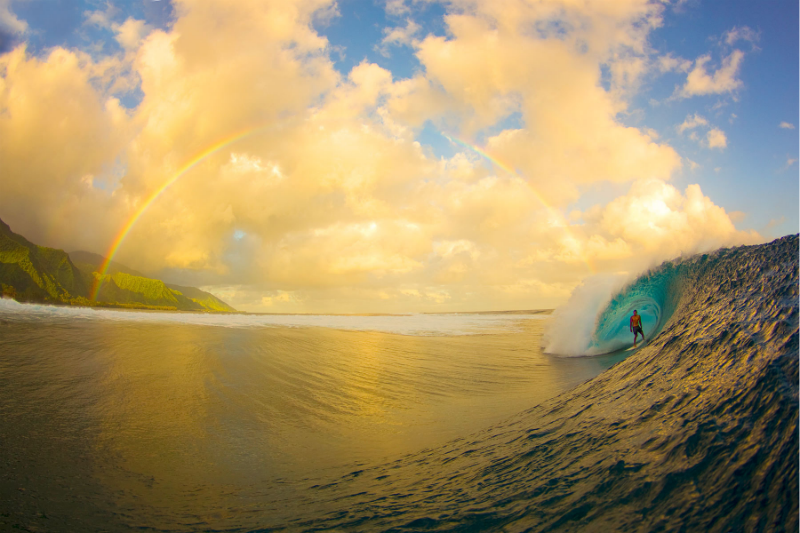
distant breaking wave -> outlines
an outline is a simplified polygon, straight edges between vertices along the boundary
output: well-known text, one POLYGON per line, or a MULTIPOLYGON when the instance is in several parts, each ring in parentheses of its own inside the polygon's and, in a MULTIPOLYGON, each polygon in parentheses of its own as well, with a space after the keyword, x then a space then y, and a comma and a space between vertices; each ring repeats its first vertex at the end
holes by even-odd
POLYGON ((419 314, 397 315, 296 315, 263 314, 164 312, 115 310, 19 303, 13 300, 0 298, 0 320, 4 315, 13 315, 15 320, 42 321, 63 320, 67 321, 82 320, 99 320, 119 322, 160 323, 236 328, 285 327, 299 328, 316 327, 361 331, 375 331, 415 336, 459 336, 512 331, 516 329, 522 320, 550 318, 550 312, 477 313, 419 314))

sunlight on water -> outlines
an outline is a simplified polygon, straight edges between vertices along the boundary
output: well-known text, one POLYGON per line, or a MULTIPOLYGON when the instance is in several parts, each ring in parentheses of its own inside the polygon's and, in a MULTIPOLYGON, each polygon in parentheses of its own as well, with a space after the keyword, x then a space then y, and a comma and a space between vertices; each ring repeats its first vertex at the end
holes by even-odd
POLYGON ((77 467, 98 515, 121 513, 147 517, 144 523, 167 525, 186 510, 214 509, 218 520, 241 499, 302 498, 311 479, 337 476, 471 434, 592 377, 614 362, 610 360, 562 360, 544 355, 539 345, 548 314, 493 314, 378 316, 296 316, 202 315, 81 309, 24 305, 5 300, 0 307, 0 363, 5 441, 14 447, 25 472, 39 469, 50 473, 26 484, 58 501, 58 490, 69 490, 77 467), (65 482, 51 484, 53 475, 65 482))

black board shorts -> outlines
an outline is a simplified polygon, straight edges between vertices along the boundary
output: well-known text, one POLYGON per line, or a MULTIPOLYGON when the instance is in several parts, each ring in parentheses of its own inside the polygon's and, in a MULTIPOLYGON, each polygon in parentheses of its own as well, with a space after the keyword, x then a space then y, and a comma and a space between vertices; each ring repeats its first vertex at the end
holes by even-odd
POLYGON ((640 327, 642 326, 637 326, 633 327, 633 332, 634 334, 638 333, 642 335, 644 337, 642 328, 640 327))

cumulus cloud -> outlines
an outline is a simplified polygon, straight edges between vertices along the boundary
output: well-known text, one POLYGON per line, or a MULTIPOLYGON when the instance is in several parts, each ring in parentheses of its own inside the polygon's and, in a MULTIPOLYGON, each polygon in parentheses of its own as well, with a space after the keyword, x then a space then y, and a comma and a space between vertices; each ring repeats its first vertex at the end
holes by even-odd
MULTIPOLYGON (((0 160, 4 161, 0 214, 17 231, 42 244, 104 253, 119 231, 167 181, 181 176, 144 211, 115 257, 137 270, 194 279, 241 310, 356 312, 552 307, 563 301, 581 278, 592 272, 624 270, 673 255, 723 244, 754 241, 759 236, 737 231, 727 214, 693 185, 682 193, 667 183, 682 165, 682 156, 650 130, 625 125, 618 117, 628 110, 630 92, 647 72, 647 34, 661 23, 661 5, 642 0, 590 3, 509 1, 504 3, 457 0, 448 5, 446 36, 420 36, 411 20, 384 44, 412 43, 421 67, 411 79, 396 79, 390 71, 366 60, 345 73, 335 70, 328 41, 315 28, 315 21, 336 11, 334 2, 325 0, 240 0, 233 2, 176 0, 174 24, 164 31, 105 11, 87 18, 112 30, 125 53, 94 59, 76 51, 58 47, 36 58, 23 45, 0 57, 0 160), (590 188, 610 183, 629 193, 606 204, 566 218, 561 212, 590 188), (415 138, 423 124, 431 124, 455 140, 453 157, 439 157, 415 138), (142 101, 126 110, 116 97, 135 82, 142 101), (612 75, 610 88, 603 85, 603 65, 612 75), (511 115, 518 118, 513 128, 501 127, 511 115)), ((406 17, 412 4, 391 1, 386 10, 406 17)))
MULTIPOLYGON (((705 118, 695 113, 694 115, 688 115, 684 121, 676 127, 678 133, 684 133, 690 130, 689 139, 700 143, 707 148, 712 148, 723 149, 727 147, 727 137, 723 131, 715 127, 711 127, 705 118), (695 131, 690 131, 699 128, 703 129, 708 128, 705 137, 701 138, 695 131)), ((692 162, 692 169, 696 168, 696 163, 692 162)))
POLYGON ((0 53, 6 52, 12 49, 14 45, 19 39, 28 29, 28 25, 24 20, 20 20, 11 10, 10 3, 11 0, 0 0, 0 53))
POLYGON ((740 27, 735 27, 724 34, 723 39, 724 43, 730 46, 740 40, 751 42, 757 42, 760 38, 760 34, 747 26, 740 27))
POLYGON ((689 73, 685 85, 675 92, 677 97, 686 98, 698 95, 721 94, 733 92, 742 86, 742 82, 737 77, 741 63, 744 57, 744 51, 735 50, 723 58, 721 66, 715 71, 710 73, 706 68, 711 60, 711 54, 703 55, 695 60, 694 67, 689 73))
POLYGON ((705 142, 708 148, 712 148, 723 149, 727 147, 727 138, 724 132, 716 128, 712 128, 707 132, 705 142))
POLYGON ((633 253, 628 257, 619 257, 643 266, 642 261, 656 262, 680 255, 714 249, 725 245, 760 242, 761 238, 757 233, 736 230, 729 214, 703 194, 699 185, 689 185, 683 194, 672 185, 656 180, 643 180, 633 184, 627 195, 618 198, 594 213, 593 222, 598 225, 606 241, 616 238, 621 239, 629 245, 633 253))
POLYGON ((779 128, 786 129, 795 129, 795 126, 792 124, 784 121, 779 124, 779 128))
POLYGON ((383 31, 384 36, 381 42, 380 46, 376 45, 375 49, 383 55, 388 57, 389 53, 389 46, 410 45, 414 42, 415 36, 421 29, 421 26, 408 18, 404 27, 385 28, 383 31))
POLYGON ((697 114, 692 115, 688 115, 684 122, 677 127, 677 131, 680 133, 702 126, 707 126, 708 122, 705 118, 697 114))
POLYGON ((385 9, 388 14, 397 16, 398 15, 403 15, 409 12, 410 10, 409 6, 406 4, 405 0, 386 0, 385 5, 385 9))
POLYGON ((670 71, 688 72, 692 66, 692 61, 673 56, 671 53, 658 58, 657 66, 661 72, 672 72, 670 71))
POLYGON ((30 57, 25 46, 21 46, 0 57, 0 88, 0 160, 4 161, 0 209, 4 218, 14 222, 33 240, 69 248, 80 245, 100 248, 108 235, 98 229, 122 222, 114 209, 112 197, 119 186, 118 162, 130 137, 128 115, 117 99, 97 89, 106 69, 85 54, 55 47, 43 58, 30 57), (77 222, 81 221, 79 231, 69 231, 77 222))

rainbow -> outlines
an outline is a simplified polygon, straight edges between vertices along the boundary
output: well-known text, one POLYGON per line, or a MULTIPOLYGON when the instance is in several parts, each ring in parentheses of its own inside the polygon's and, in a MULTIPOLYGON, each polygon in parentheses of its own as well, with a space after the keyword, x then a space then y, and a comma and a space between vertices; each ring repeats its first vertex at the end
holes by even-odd
MULTIPOLYGON (((270 126, 257 126, 247 128, 222 139, 200 152, 187 162, 173 175, 147 197, 114 238, 97 272, 90 294, 90 300, 96 301, 111 262, 125 239, 141 217, 154 202, 168 189, 183 176, 206 159, 224 148, 270 126)), ((450 141, 463 146, 475 152, 506 172, 515 176, 519 176, 515 169, 509 165, 492 156, 479 147, 452 136, 444 135, 450 141)), ((536 189, 531 188, 540 203, 559 219, 564 230, 571 240, 579 242, 572 234, 566 221, 561 213, 548 204, 542 195, 536 189)), ((583 258, 592 273, 596 273, 587 259, 583 258)))
POLYGON ((202 151, 187 162, 171 177, 147 197, 114 238, 111 245, 105 255, 105 259, 98 269, 90 294, 90 299, 95 302, 110 264, 125 238, 141 217, 154 202, 168 189, 183 176, 206 159, 224 148, 269 126, 260 125, 245 129, 222 139, 202 151))
MULTIPOLYGON (((478 154, 500 169, 515 177, 521 177, 515 168, 493 156, 480 147, 453 136, 442 133, 444 137, 455 144, 460 145, 478 154)), ((560 211, 549 204, 546 200, 532 185, 530 188, 541 205, 557 218, 565 234, 570 241, 577 244, 581 241, 575 237, 569 226, 568 222, 560 211)), ((582 258, 589 270, 591 274, 596 274, 596 270, 584 254, 582 258)))

